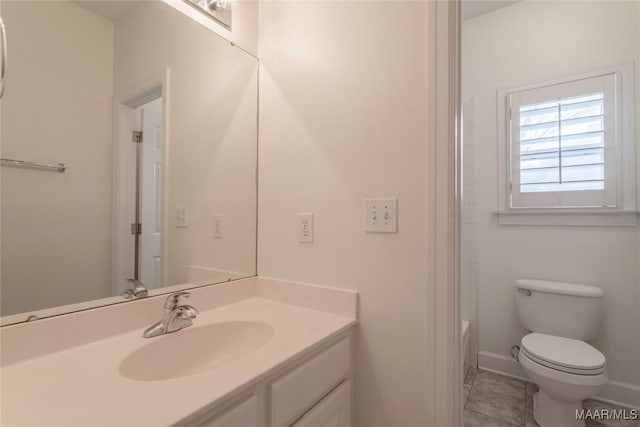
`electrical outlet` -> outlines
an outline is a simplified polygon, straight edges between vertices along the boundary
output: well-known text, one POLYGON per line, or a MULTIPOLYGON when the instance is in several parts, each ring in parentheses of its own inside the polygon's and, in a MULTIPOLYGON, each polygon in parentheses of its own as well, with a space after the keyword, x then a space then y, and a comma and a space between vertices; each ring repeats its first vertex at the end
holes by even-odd
POLYGON ((313 213, 302 213, 298 215, 298 241, 301 242, 308 243, 313 242, 313 213))
POLYGON ((188 207, 186 206, 180 206, 176 207, 176 212, 175 223, 176 227, 185 228, 189 227, 188 226, 188 207))
POLYGON ((365 223, 365 232, 384 233, 393 233, 397 232, 397 198, 391 199, 365 199, 366 214, 365 223))
POLYGON ((214 215, 214 238, 221 239, 223 238, 223 215, 214 215))

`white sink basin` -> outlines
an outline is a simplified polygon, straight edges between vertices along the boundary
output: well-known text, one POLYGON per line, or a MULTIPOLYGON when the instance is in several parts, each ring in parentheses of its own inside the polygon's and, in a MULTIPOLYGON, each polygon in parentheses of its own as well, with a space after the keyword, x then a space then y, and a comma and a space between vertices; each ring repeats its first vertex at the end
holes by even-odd
POLYGON ((126 357, 120 365, 119 370, 122 375, 133 380, 146 381, 159 381, 192 375, 221 365, 233 361, 258 349, 267 343, 274 334, 274 330, 267 324, 256 322, 233 321, 186 328, 172 333, 149 339, 149 343, 126 357))

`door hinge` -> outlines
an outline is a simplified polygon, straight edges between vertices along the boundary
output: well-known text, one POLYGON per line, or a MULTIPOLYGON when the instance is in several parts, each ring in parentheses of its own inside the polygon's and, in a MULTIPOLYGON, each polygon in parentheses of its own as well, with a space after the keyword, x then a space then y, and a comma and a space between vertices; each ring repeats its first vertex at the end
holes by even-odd
POLYGON ((138 143, 142 143, 143 141, 143 131, 135 131, 135 129, 132 133, 132 142, 138 143))
POLYGON ((132 223, 131 226, 131 234, 134 235, 140 235, 141 233, 141 223, 132 223))

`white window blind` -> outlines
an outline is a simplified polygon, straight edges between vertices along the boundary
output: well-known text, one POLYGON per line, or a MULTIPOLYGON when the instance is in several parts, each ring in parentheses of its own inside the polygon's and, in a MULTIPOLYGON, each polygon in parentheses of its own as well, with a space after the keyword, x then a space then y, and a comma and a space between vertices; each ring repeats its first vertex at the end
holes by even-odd
POLYGON ((616 75, 613 73, 515 92, 509 95, 510 109, 511 206, 540 208, 555 207, 611 207, 616 205, 616 150, 617 128, 616 75))
POLYGON ((605 169, 604 154, 604 94, 600 92, 574 98, 561 99, 543 103, 525 105, 520 107, 520 192, 599 190, 604 190, 605 169))

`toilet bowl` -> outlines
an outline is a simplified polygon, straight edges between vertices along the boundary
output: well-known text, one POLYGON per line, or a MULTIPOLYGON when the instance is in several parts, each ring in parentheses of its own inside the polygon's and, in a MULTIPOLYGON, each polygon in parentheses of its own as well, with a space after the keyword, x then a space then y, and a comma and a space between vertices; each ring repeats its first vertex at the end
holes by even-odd
POLYGON ((539 387, 540 391, 534 396, 533 416, 540 427, 585 427, 584 420, 578 419, 578 413, 582 408, 581 401, 593 395, 607 382, 606 359, 602 353, 585 341, 594 338, 597 331, 601 314, 601 304, 602 290, 592 286, 533 280, 517 280, 516 284, 518 313, 523 326, 532 332, 522 338, 520 345, 519 360, 524 371, 539 387))
POLYGON ((583 421, 577 419, 577 411, 582 409, 581 401, 595 394, 608 380, 604 356, 593 347, 582 341, 536 333, 531 333, 522 339, 519 357, 520 363, 527 375, 539 386, 540 390, 534 397, 534 417, 540 426, 569 427, 585 426, 583 421))

